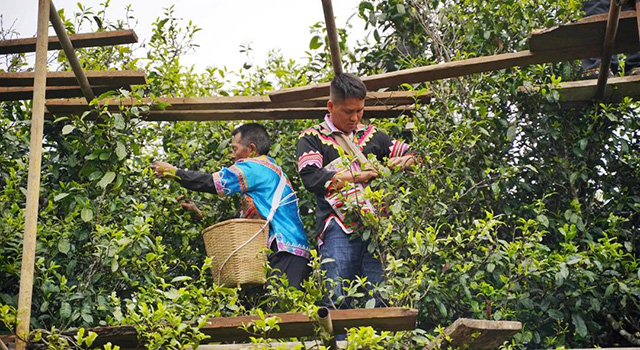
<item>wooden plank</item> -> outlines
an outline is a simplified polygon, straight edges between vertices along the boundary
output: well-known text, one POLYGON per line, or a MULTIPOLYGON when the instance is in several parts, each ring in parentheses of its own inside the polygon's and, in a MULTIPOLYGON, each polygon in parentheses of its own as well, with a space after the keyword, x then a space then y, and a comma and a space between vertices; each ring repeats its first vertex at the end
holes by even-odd
MULTIPOLYGON (((133 30, 119 30, 114 31, 74 34, 69 36, 74 47, 79 48, 109 46, 123 44, 138 43, 138 38, 136 34, 133 30)), ((36 42, 36 38, 23 38, 0 41, 0 54, 26 53, 35 51, 36 42)), ((60 50, 62 47, 57 36, 48 36, 48 50, 60 50)))
MULTIPOLYGON (((363 81, 369 90, 375 90, 385 87, 398 86, 406 82, 410 84, 443 79, 503 69, 518 66, 523 66, 551 62, 557 62, 599 56, 602 50, 601 45, 577 48, 559 49, 551 51, 537 52, 526 51, 489 56, 445 63, 423 67, 413 68, 394 72, 362 77, 363 81)), ((323 83, 275 91, 268 94, 273 102, 282 102, 300 99, 309 99, 329 94, 329 83, 323 83)), ((613 53, 627 52, 640 50, 640 45, 636 42, 634 45, 615 47, 613 53)))
POLYGON ((38 218, 38 213, 41 173, 41 165, 45 104, 45 97, 47 74, 47 51, 48 23, 50 7, 50 0, 38 0, 37 36, 35 70, 33 84, 33 100, 30 136, 29 161, 25 213, 25 218, 18 303, 16 332, 18 339, 16 346, 16 350, 25 350, 27 346, 26 341, 29 337, 32 299, 38 218))
MULTIPOLYGON (((414 309, 396 308, 379 308, 377 309, 331 310, 331 316, 336 333, 343 333, 345 329, 362 326, 370 326, 381 331, 402 331, 415 329, 418 311, 414 309)), ((238 327, 249 323, 258 318, 257 316, 242 316, 226 318, 211 318, 200 331, 211 337, 207 342, 217 342, 248 341, 251 335, 238 327)), ((318 323, 301 313, 285 313, 272 315, 280 318, 279 324, 280 330, 268 334, 273 338, 283 338, 315 336, 315 328, 318 323)), ((88 329, 99 334, 92 346, 99 347, 109 342, 122 348, 134 348, 138 346, 137 334, 134 327, 128 326, 121 327, 101 327, 88 329)))
MULTIPOLYGON (((86 75, 91 85, 108 85, 112 86, 119 85, 141 85, 146 84, 146 74, 144 71, 132 70, 125 70, 121 71, 85 71, 86 75)), ((30 86, 33 85, 35 73, 31 72, 2 72, 0 75, 0 87, 30 86)), ((77 86, 77 82, 74 73, 70 71, 61 71, 57 72, 47 72, 47 86, 77 86)))
POLYGON ((424 350, 438 349, 445 345, 449 345, 455 348, 467 348, 477 350, 497 349, 499 346, 521 330, 522 326, 521 322, 507 321, 496 321, 461 318, 445 329, 444 334, 440 335, 426 346, 424 350), (446 336, 450 338, 450 342, 445 341, 446 336))
MULTIPOLYGON (((326 108, 328 97, 321 97, 315 99, 280 103, 271 102, 268 96, 234 96, 230 97, 173 98, 157 98, 152 100, 156 103, 169 104, 165 110, 169 111, 176 110, 214 110, 237 109, 265 109, 288 108, 326 108)), ((429 93, 418 96, 413 91, 392 91, 388 92, 369 92, 364 103, 368 106, 410 105, 417 101, 421 103, 428 103, 431 97, 429 93)), ((63 100, 47 100, 48 111, 55 114, 80 113, 88 110, 88 104, 83 99, 67 99, 63 100)), ((141 103, 148 104, 152 103, 151 99, 146 98, 139 102, 137 99, 120 99, 114 98, 101 101, 99 105, 108 106, 109 110, 117 111, 120 106, 131 106, 141 103)))
MULTIPOLYGON (((306 119, 322 119, 328 112, 324 106, 320 108, 292 108, 270 109, 253 109, 231 110, 184 110, 162 111, 151 111, 147 113, 141 113, 140 118, 147 121, 216 121, 239 120, 283 120, 306 119)), ((396 117, 414 108, 413 106, 375 106, 366 109, 364 118, 387 118, 396 117)), ((84 120, 92 120, 95 116, 88 115, 84 120)))
MULTIPOLYGON (((280 349, 284 347, 286 349, 295 349, 301 345, 305 345, 303 349, 319 349, 318 345, 322 345, 322 342, 305 341, 307 342, 272 342, 268 343, 269 349, 280 349)), ((247 343, 248 344, 232 344, 210 345, 202 345, 198 346, 198 350, 245 350, 256 349, 256 345, 247 343)), ((347 341, 338 341, 337 343, 338 349, 346 349, 348 345, 347 341)))
MULTIPOLYGON (((173 111, 152 111, 142 117, 148 121, 211 121, 234 120, 282 120, 305 119, 322 119, 328 112, 325 106, 318 108, 287 108, 275 109, 221 110, 173 111)), ((385 118, 396 117, 404 112, 412 109, 411 106, 378 106, 366 108, 364 118, 385 118)))
POLYGON ((2 341, 8 349, 15 349, 15 335, 11 334, 12 335, 0 335, 0 341, 2 341))
MULTIPOLYGON (((0 101, 7 101, 30 100, 33 98, 33 87, 0 87, 0 101)), ((77 86, 53 86, 51 87, 47 87, 46 92, 45 99, 55 99, 77 97, 83 96, 81 89, 77 86)), ((93 89, 95 93, 99 95, 105 92, 120 89, 131 91, 131 86, 94 86, 93 89)))
MULTIPOLYGON (((553 47, 544 50, 516 52, 475 58, 433 65, 362 77, 363 81, 369 90, 373 91, 381 88, 398 86, 404 83, 412 84, 504 69, 516 66, 525 66, 535 64, 557 62, 601 56, 602 52, 602 39, 598 40, 594 44, 593 40, 581 41, 585 38, 581 35, 573 35, 573 40, 584 46, 578 46, 572 41, 569 47, 566 42, 555 43, 553 47)), ((329 83, 311 84, 311 85, 274 91, 268 94, 273 102, 280 102, 307 99, 329 95, 329 83)), ((613 53, 619 53, 640 51, 640 44, 635 36, 628 34, 623 41, 621 36, 616 42, 613 53)), ((637 32, 637 25, 628 30, 628 23, 623 17, 619 31, 632 30, 631 34, 637 32)), ((596 28, 605 24, 606 18, 600 22, 593 19, 585 25, 589 28, 596 28)), ((542 34, 538 34, 537 38, 545 42, 555 42, 553 37, 545 36, 541 39, 542 34)), ((530 47, 533 45, 530 38, 530 47)), ((630 16, 625 11, 625 16, 630 16)))
MULTIPOLYGON (((587 46, 602 45, 605 36, 608 17, 609 15, 606 13, 601 15, 590 16, 576 22, 561 25, 547 29, 534 30, 529 36, 529 50, 533 52, 554 50, 558 48, 566 48, 587 46)), ((618 31, 621 35, 616 36, 615 46, 631 46, 638 43, 638 28, 635 11, 622 11, 619 17, 619 29, 618 31)))
MULTIPOLYGON (((609 78, 607 88, 603 97, 604 101, 609 103, 620 102, 624 97, 628 97, 636 99, 640 99, 640 76, 626 76, 624 77, 617 77, 609 78)), ((562 83, 557 89, 559 91, 563 105, 567 103, 592 102, 598 85, 595 79, 588 80, 562 83)))

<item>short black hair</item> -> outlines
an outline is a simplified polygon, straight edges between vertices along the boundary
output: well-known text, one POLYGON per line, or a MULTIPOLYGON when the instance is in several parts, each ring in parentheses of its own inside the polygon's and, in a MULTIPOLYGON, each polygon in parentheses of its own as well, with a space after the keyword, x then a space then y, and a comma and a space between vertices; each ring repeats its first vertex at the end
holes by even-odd
POLYGON ((348 98, 365 99, 367 92, 367 88, 360 78, 353 74, 349 73, 342 73, 334 77, 330 85, 330 97, 334 102, 338 102, 348 98))
POLYGON ((249 124, 244 124, 238 127, 233 130, 232 135, 240 134, 240 140, 243 145, 247 148, 252 143, 256 145, 258 154, 261 155, 267 155, 269 152, 271 144, 271 141, 265 127, 260 124, 256 123, 247 123, 249 124))

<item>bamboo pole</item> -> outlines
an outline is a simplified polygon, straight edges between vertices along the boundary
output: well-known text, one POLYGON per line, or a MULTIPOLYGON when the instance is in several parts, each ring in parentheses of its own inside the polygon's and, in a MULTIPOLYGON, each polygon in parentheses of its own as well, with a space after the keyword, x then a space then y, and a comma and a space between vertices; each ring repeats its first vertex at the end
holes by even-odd
POLYGON ((333 324, 330 313, 328 308, 324 307, 320 307, 317 312, 318 320, 321 327, 328 333, 330 337, 325 345, 331 350, 337 350, 338 348, 335 337, 333 324))
POLYGON ((343 70, 337 32, 333 9, 331 0, 322 0, 323 9, 325 20, 327 33, 330 49, 331 58, 334 75, 337 76, 343 73, 343 70))
POLYGON ((28 179, 25 214, 25 222, 19 295, 17 318, 17 333, 16 350, 25 350, 29 335, 34 270, 38 213, 41 167, 41 159, 44 117, 46 84, 48 33, 48 23, 50 7, 50 0, 38 0, 38 18, 37 33, 34 92, 32 111, 28 179))
POLYGON ((635 5, 636 14, 638 25, 638 29, 639 39, 640 41, 640 0, 636 0, 635 5))
POLYGON ((621 6, 617 0, 611 0, 609 14, 603 46, 601 62, 598 77, 598 83, 596 93, 596 99, 600 100, 604 97, 611 61, 611 57, 618 28, 621 9, 621 6))
POLYGON ((75 75, 79 85, 87 102, 90 103, 95 97, 88 80, 75 52, 71 41, 68 35, 67 35, 65 27, 58 14, 54 4, 51 1, 50 8, 50 20, 55 31, 59 39, 68 61, 75 75))

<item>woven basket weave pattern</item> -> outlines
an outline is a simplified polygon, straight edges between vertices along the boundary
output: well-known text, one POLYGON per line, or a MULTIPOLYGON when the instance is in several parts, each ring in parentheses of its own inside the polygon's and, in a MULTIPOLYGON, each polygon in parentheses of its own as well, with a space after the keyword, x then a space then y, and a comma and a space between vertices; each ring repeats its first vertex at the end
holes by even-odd
POLYGON ((256 237, 230 257, 234 250, 245 243, 260 230, 267 221, 252 219, 232 219, 210 226, 202 231, 207 255, 212 258, 212 272, 214 280, 217 284, 232 287, 243 285, 261 285, 265 283, 264 264, 267 258, 265 249, 267 244, 269 229, 268 225, 256 237))

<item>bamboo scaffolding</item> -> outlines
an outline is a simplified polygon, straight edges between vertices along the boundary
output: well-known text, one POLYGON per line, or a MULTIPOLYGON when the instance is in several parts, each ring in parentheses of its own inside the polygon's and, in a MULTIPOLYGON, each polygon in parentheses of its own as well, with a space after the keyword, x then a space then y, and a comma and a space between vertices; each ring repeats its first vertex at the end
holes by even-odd
MULTIPOLYGON (((361 78, 369 90, 373 91, 383 88, 397 86, 406 83, 411 84, 437 80, 527 65, 565 61, 577 59, 601 56, 603 47, 602 41, 598 39, 598 33, 603 32, 606 25, 606 17, 600 16, 594 16, 581 21, 547 30, 534 32, 530 38, 530 50, 469 59, 367 76, 361 78), (574 39, 561 41, 557 38, 570 38, 574 39)), ((612 53, 619 53, 639 51, 640 45, 636 35, 628 34, 635 33, 638 29, 635 11, 625 11, 620 20, 619 30, 627 35, 620 35, 616 39, 612 53)), ((269 93, 271 100, 275 102, 309 99, 329 95, 329 83, 323 83, 281 90, 269 93)))

